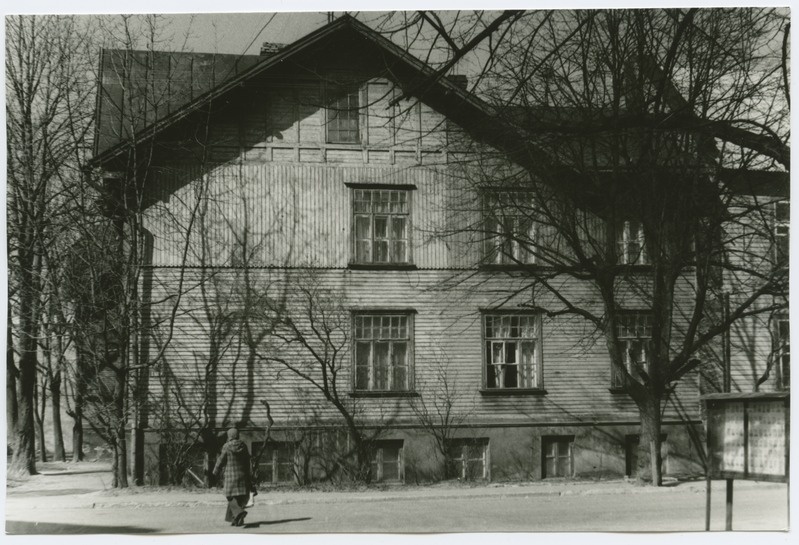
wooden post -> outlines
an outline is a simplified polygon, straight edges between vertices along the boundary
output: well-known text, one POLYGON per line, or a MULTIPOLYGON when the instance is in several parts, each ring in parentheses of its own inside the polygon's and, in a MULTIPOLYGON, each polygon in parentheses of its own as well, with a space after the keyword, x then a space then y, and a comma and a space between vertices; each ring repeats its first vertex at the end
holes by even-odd
POLYGON ((712 481, 708 473, 706 480, 706 508, 705 527, 705 531, 710 531, 711 505, 711 489, 712 481))
POLYGON ((733 503, 733 479, 726 479, 726 520, 725 531, 732 531, 733 503))

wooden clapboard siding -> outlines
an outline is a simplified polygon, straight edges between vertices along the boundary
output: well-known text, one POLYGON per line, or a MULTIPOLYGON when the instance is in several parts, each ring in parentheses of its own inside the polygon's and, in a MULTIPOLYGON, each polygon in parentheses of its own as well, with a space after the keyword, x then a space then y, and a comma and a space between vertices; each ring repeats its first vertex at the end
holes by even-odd
MULTIPOLYGON (((438 393, 439 367, 447 362, 457 397, 455 411, 468 414, 469 425, 631 422, 639 417, 630 397, 610 392, 610 364, 604 339, 580 318, 559 317, 543 321, 543 395, 486 396, 480 393, 484 374, 481 309, 530 303, 529 288, 509 302, 506 294, 525 285, 526 280, 478 270, 482 237, 474 228, 480 221, 480 197, 469 190, 469 150, 475 145, 455 124, 415 98, 388 107, 397 92, 389 80, 363 79, 360 144, 331 144, 326 141, 323 83, 305 80, 292 84, 280 78, 252 84, 252 93, 239 104, 222 105, 212 118, 208 148, 190 148, 183 142, 158 158, 149 176, 150 204, 144 224, 154 238, 147 283, 152 301, 166 301, 152 309, 150 320, 163 323, 151 341, 150 353, 165 339, 171 301, 182 274, 185 289, 165 357, 149 379, 153 403, 153 426, 164 409, 196 413, 213 385, 212 414, 216 425, 233 422, 263 423, 265 416, 261 400, 268 400, 278 421, 336 420, 338 415, 313 387, 276 363, 266 363, 249 353, 241 322, 244 295, 268 294, 286 284, 288 277, 308 273, 341 302, 341 318, 349 324, 351 309, 414 308, 414 390, 425 399, 438 393), (411 239, 413 270, 356 271, 348 267, 352 254, 352 183, 411 187, 411 239), (221 339, 215 337, 220 322, 232 326, 221 339), (219 362, 212 377, 206 371, 215 353, 219 362), (179 393, 186 403, 181 410, 171 399, 179 393)), ((365 419, 407 425, 416 422, 409 398, 346 398, 365 419)), ((564 278, 559 287, 571 301, 602 312, 591 283, 564 278)), ((694 418, 698 405, 696 381, 691 376, 677 387, 682 406, 694 418)), ((626 309, 646 308, 640 278, 637 287, 620 285, 620 299, 626 309)), ((349 355, 338 387, 345 392, 352 391, 349 355)), ((534 302, 543 307, 557 303, 542 289, 534 302)), ((307 354, 288 351, 281 355, 294 361, 307 361, 307 354)), ((691 283, 684 283, 684 301, 691 301, 691 283)), ((668 406, 666 418, 677 418, 674 407, 668 406)), ((261 344, 258 350, 267 354, 270 346, 261 344)))
MULTIPOLYGON (((734 249, 730 254, 731 263, 741 269, 725 271, 725 284, 730 295, 730 304, 733 309, 751 295, 763 282, 757 273, 768 274, 776 264, 776 250, 774 246, 773 231, 775 227, 774 204, 783 198, 741 195, 732 200, 729 213, 736 219, 726 226, 726 237, 735 241, 734 249)), ((763 391, 774 390, 779 386, 776 368, 772 368, 768 378, 758 386, 758 381, 764 376, 773 357, 777 328, 776 317, 764 312, 763 314, 741 319, 733 325, 730 332, 731 355, 730 364, 732 390, 744 392, 759 390, 763 391)), ((755 303, 754 308, 764 308, 772 304, 772 297, 763 297, 755 303)))
POLYGON ((185 172, 192 169, 171 169, 158 172, 154 187, 154 204, 146 213, 146 228, 153 234, 154 242, 152 261, 153 266, 176 266, 182 263, 183 249, 189 237, 190 253, 187 265, 230 266, 237 239, 242 245, 246 234, 248 248, 253 252, 250 266, 271 266, 343 268, 349 264, 351 249, 351 188, 346 184, 376 184, 414 186, 411 195, 412 216, 411 226, 413 264, 422 269, 441 269, 473 267, 479 258, 479 245, 471 244, 469 233, 444 233, 448 230, 458 231, 452 221, 476 221, 466 217, 467 211, 458 212, 456 188, 443 170, 431 167, 392 167, 249 163, 222 165, 205 173, 195 170, 196 174, 187 179, 185 172), (207 207, 197 211, 197 199, 200 194, 207 198, 207 207))
MULTIPOLYGON (((414 309, 415 388, 421 396, 437 395, 440 365, 447 364, 456 398, 456 410, 470 414, 469 423, 524 424, 631 421, 637 419, 637 411, 629 396, 609 393, 610 366, 603 338, 581 319, 561 317, 543 320, 543 381, 548 394, 537 396, 484 396, 479 393, 483 378, 481 309, 494 307, 520 281, 483 275, 466 275, 445 271, 371 271, 321 270, 313 273, 315 282, 341 301, 343 320, 348 321, 349 309, 389 308, 414 309)), ((296 418, 336 419, 335 410, 308 385, 277 364, 249 361, 246 347, 234 328, 217 371, 216 416, 228 422, 240 418, 256 423, 265 420, 261 399, 270 401, 275 418, 286 421, 296 418)), ((195 391, 204 385, 204 371, 211 349, 210 317, 226 316, 233 321, 242 304, 239 298, 244 271, 232 269, 202 270, 185 270, 184 284, 193 287, 183 298, 174 337, 164 356, 173 381, 195 391)), ((366 420, 395 419, 398 424, 411 424, 416 421, 408 398, 354 399, 366 420)), ((252 293, 268 293, 286 281, 286 275, 299 274, 284 270, 255 269, 247 272, 252 293)), ((179 269, 152 269, 153 300, 158 300, 175 290, 179 269)), ((562 288, 587 303, 599 304, 587 284, 570 281, 562 288)), ((696 407, 696 386, 690 379, 678 392, 685 407, 696 407)), ((344 392, 351 392, 351 363, 347 356, 339 388, 344 392)), ((158 399, 162 393, 163 371, 152 374, 150 392, 158 399)), ((301 352, 280 354, 300 362, 309 355, 301 352)), ((168 312, 168 305, 163 305, 153 312, 154 321, 168 312)), ((522 299, 504 304, 515 309, 522 299)), ((667 419, 675 416, 671 408, 667 409, 667 419)))

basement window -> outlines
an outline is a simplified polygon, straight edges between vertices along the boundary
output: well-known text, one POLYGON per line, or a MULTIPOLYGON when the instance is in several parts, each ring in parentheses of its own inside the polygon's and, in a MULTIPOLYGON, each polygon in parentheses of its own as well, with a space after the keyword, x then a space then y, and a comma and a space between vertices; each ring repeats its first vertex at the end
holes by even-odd
POLYGON ((254 481, 266 484, 290 483, 295 482, 295 447, 293 443, 287 442, 275 442, 269 441, 263 449, 263 442, 251 442, 251 456, 254 462, 257 457, 257 465, 258 473, 254 481))
POLYGON ((400 482, 404 479, 403 462, 403 441, 399 440, 386 440, 382 441, 376 441, 373 446, 373 452, 371 466, 372 482, 400 482))
POLYGON ((542 478, 569 478, 573 476, 573 450, 574 436, 550 436, 542 438, 542 464, 542 478))
POLYGON ((446 442, 447 460, 447 474, 449 478, 456 478, 463 481, 488 480, 488 438, 483 438, 468 439, 451 439, 446 442))

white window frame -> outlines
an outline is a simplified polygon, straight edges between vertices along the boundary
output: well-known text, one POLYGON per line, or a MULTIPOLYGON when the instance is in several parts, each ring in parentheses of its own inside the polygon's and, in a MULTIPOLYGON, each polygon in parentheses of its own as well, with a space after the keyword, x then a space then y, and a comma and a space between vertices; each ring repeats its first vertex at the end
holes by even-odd
POLYGON ((494 312, 485 312, 482 317, 483 327, 483 388, 493 390, 508 391, 528 389, 543 389, 542 332, 542 315, 538 313, 498 311, 494 312), (512 367, 516 367, 516 386, 506 386, 507 371, 512 367), (525 354, 524 345, 532 345, 532 355, 529 362, 521 361, 525 354), (533 333, 525 335, 523 321, 533 320, 533 333), (509 362, 510 346, 513 345, 514 362, 509 362), (500 361, 496 361, 497 353, 500 357, 500 361), (507 336, 501 333, 507 330, 507 336))
POLYGON ((361 111, 361 90, 357 87, 350 88, 345 86, 339 87, 329 86, 327 90, 325 125, 325 139, 326 143, 336 145, 340 144, 349 145, 358 145, 362 142, 361 111), (355 140, 343 140, 340 138, 341 134, 341 130, 338 126, 338 120, 341 111, 347 116, 348 121, 352 121, 351 117, 355 115, 355 140), (356 102, 354 108, 352 105, 352 100, 353 96, 356 102), (342 101, 346 100, 346 107, 342 107, 342 101), (344 94, 336 93, 336 89, 344 94), (335 128, 332 127, 335 122, 335 128))
POLYGON ((535 250, 538 244, 538 228, 533 216, 534 205, 529 194, 522 191, 509 191, 486 195, 483 199, 483 207, 485 239, 485 263, 493 265, 532 265, 536 263, 535 250), (520 208, 525 201, 529 203, 527 210, 520 208), (521 242, 528 241, 529 248, 521 242))
POLYGON ((777 348, 774 355, 777 370, 778 388, 781 390, 790 390, 790 331, 789 318, 786 316, 781 316, 776 319, 776 330, 777 348))
POLYGON ((574 436, 566 435, 560 436, 542 436, 542 477, 546 479, 549 478, 570 478, 574 476, 574 436), (560 475, 557 469, 560 467, 558 461, 564 457, 559 452, 561 443, 567 443, 568 452, 566 456, 568 459, 568 475, 560 475), (547 470, 547 462, 554 459, 555 474, 550 474, 547 470), (556 446, 557 453, 553 456, 550 452, 552 446, 556 446))
POLYGON ((456 449, 460 452, 458 456, 449 456, 447 461, 450 465, 452 470, 457 470, 457 475, 454 475, 460 480, 465 481, 469 480, 468 467, 470 462, 480 462, 482 466, 482 474, 476 480, 489 480, 490 474, 489 469, 490 465, 489 454, 489 440, 486 438, 454 438, 447 441, 446 449, 449 454, 456 449), (468 454, 471 448, 476 446, 480 448, 480 457, 472 457, 468 454))
MULTIPOLYGON (((296 446, 293 442, 285 441, 275 441, 269 440, 266 445, 264 453, 265 457, 258 460, 259 472, 259 477, 263 476, 262 468, 271 467, 272 477, 270 481, 260 480, 264 484, 296 483, 296 471, 298 466, 298 462, 297 458, 298 454, 296 446), (287 479, 280 479, 280 468, 288 464, 290 465, 289 470, 291 476, 287 479), (279 454, 281 448, 287 448, 289 453, 289 461, 281 461, 279 454)), ((264 443, 257 441, 252 441, 250 445, 250 450, 252 455, 256 455, 256 445, 262 446, 264 443)))
POLYGON ((373 443, 372 462, 373 471, 372 476, 372 482, 404 482, 404 442, 401 440, 380 440, 373 443), (384 474, 385 452, 387 448, 397 448, 397 479, 386 479, 384 474))
POLYGON ((774 235, 775 245, 774 254, 775 264, 787 266, 788 262, 789 252, 783 257, 781 248, 782 246, 781 240, 785 239, 785 244, 789 249, 790 241, 790 205, 788 200, 780 201, 774 203, 774 235), (780 209, 784 207, 787 216, 780 213, 780 209))
MULTIPOLYGON (((644 370, 648 370, 648 351, 652 336, 652 313, 645 311, 622 311, 617 314, 617 339, 620 345, 625 366, 629 374, 633 377, 639 376, 639 368, 643 367, 644 370), (630 355, 637 356, 637 360, 633 362, 630 355)), ((625 385, 624 380, 625 376, 616 370, 611 368, 611 389, 623 389, 625 385)))
POLYGON ((365 311, 353 313, 353 392, 412 392, 414 381, 414 313, 405 311, 365 311), (387 345, 388 349, 386 375, 387 388, 378 388, 376 382, 377 372, 375 359, 376 345, 387 345), (397 346, 400 342, 405 344, 405 386, 399 388, 394 384, 395 376, 395 367, 394 360, 397 346), (360 372, 364 365, 359 365, 359 357, 362 345, 369 344, 368 362, 367 367, 366 387, 359 387, 360 372), (368 326, 369 336, 365 335, 367 329, 366 322, 367 318, 370 322, 368 326), (375 325, 375 319, 380 320, 380 325, 375 325), (376 329, 378 337, 373 336, 376 329), (403 319, 405 324, 403 329, 402 323, 403 319), (388 335, 384 334, 388 328, 388 335), (401 335, 404 328, 405 335, 401 335))
POLYGON ((627 220, 621 223, 621 228, 617 238, 617 244, 620 262, 622 265, 646 265, 648 262, 646 251, 645 239, 643 223, 639 221, 627 220), (632 256, 631 247, 637 247, 637 251, 632 256))
POLYGON ((411 265, 411 200, 412 190, 406 188, 374 187, 353 185, 351 187, 352 195, 352 263, 366 265, 411 265), (400 220, 404 221, 404 237, 394 237, 393 223, 400 220), (379 243, 386 243, 386 260, 377 260, 377 247, 379 243), (384 237, 376 237, 376 226, 379 221, 384 221, 386 232, 384 237), (366 237, 359 236, 359 224, 365 221, 368 225, 368 233, 366 237), (359 252, 361 244, 369 251, 359 252), (403 245, 404 251, 397 249, 403 245))

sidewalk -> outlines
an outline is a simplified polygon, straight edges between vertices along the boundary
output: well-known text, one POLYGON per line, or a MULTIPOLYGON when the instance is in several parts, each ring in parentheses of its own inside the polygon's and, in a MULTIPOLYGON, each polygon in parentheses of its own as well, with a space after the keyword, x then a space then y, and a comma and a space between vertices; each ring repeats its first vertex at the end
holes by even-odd
MULTIPOLYGON (((288 489, 278 490, 262 489, 256 499, 256 504, 267 505, 311 504, 330 504, 334 503, 461 499, 549 496, 639 494, 669 494, 675 492, 705 494, 705 481, 673 482, 661 488, 641 485, 631 481, 619 480, 602 481, 541 481, 521 483, 490 483, 483 485, 464 485, 457 483, 443 483, 431 485, 407 485, 342 491, 296 490, 288 489)), ((7 489, 7 508, 42 508, 53 507, 61 509, 126 508, 209 505, 223 505, 225 500, 219 491, 200 489, 189 490, 154 487, 132 487, 121 490, 110 489, 110 474, 108 464, 88 462, 79 464, 46 464, 39 470, 43 473, 21 482, 10 482, 7 489)), ((780 484, 736 481, 735 489, 775 487, 785 486, 780 484)))

